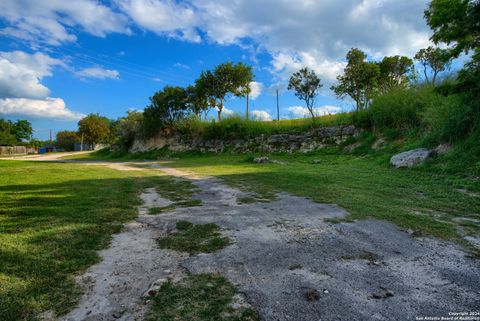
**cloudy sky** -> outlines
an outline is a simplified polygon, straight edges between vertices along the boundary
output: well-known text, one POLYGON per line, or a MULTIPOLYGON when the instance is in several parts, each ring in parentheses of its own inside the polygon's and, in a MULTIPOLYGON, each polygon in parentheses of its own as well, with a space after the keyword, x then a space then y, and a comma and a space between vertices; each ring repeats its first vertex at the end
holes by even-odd
MULTIPOLYGON (((255 77, 251 105, 252 115, 262 121, 276 116, 275 88, 280 90, 281 118, 303 117, 305 110, 292 93, 286 91, 286 82, 291 73, 304 66, 312 68, 319 74, 324 85, 316 110, 319 114, 350 110, 353 103, 336 99, 328 88, 343 69, 345 53, 353 46, 368 52, 369 59, 377 59, 387 55, 406 55, 411 57, 418 49, 428 46, 430 31, 422 18, 427 2, 423 0, 206 0, 175 1, 171 0, 47 0, 1 0, 0 5, 0 117, 29 119, 33 122, 36 137, 47 138, 49 130, 76 129, 77 120, 87 113, 98 113, 114 118, 124 115, 128 109, 143 109, 148 103, 148 97, 167 84, 185 86, 192 83, 201 71, 226 61, 243 62, 253 66, 255 77)), ((241 99, 229 99, 226 104, 229 112, 244 113, 245 102, 241 99)))

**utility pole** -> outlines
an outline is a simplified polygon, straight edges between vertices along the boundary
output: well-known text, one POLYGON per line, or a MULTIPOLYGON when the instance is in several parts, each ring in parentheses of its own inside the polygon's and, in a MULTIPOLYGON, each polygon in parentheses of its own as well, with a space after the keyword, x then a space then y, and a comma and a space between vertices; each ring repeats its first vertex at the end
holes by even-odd
POLYGON ((249 93, 247 93, 246 98, 246 118, 248 121, 249 117, 249 93))
POLYGON ((279 98, 278 87, 276 90, 276 96, 277 112, 277 121, 279 121, 279 98))
POLYGON ((52 144, 52 129, 50 129, 50 144, 52 144))
POLYGON ((81 142, 80 151, 83 151, 83 143, 84 139, 84 135, 82 132, 81 138, 81 142))

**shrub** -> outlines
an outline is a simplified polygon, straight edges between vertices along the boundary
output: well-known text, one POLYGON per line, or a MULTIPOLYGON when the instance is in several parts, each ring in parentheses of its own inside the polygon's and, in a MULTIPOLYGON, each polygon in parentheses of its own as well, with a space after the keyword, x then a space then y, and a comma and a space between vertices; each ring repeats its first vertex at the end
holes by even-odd
POLYGON ((466 101, 465 97, 458 95, 452 95, 450 96, 437 96, 433 99, 429 101, 425 109, 422 113, 422 118, 430 133, 429 140, 437 142, 448 142, 453 143, 468 136, 475 128, 479 126, 479 113, 475 111, 473 104, 466 101))

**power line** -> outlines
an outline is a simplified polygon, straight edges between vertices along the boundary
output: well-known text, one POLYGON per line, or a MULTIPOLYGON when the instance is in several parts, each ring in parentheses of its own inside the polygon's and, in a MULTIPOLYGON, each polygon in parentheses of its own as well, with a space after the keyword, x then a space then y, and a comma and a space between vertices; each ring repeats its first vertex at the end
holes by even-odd
MULTIPOLYGON (((76 52, 72 50, 67 48, 63 48, 64 50, 69 52, 74 55, 73 58, 87 63, 94 64, 99 64, 99 62, 103 64, 110 65, 126 74, 133 76, 150 80, 155 80, 155 78, 160 78, 161 81, 186 84, 190 82, 186 77, 182 77, 177 75, 173 75, 160 70, 153 72, 142 70, 143 66, 134 63, 123 61, 124 62, 133 65, 139 66, 139 68, 134 69, 131 67, 123 65, 120 63, 114 62, 101 58, 96 57, 80 52, 76 52)), ((53 51, 65 56, 70 56, 58 49, 53 51)), ((151 68, 147 69, 155 70, 151 68)), ((108 57, 107 55, 104 56, 108 57)))

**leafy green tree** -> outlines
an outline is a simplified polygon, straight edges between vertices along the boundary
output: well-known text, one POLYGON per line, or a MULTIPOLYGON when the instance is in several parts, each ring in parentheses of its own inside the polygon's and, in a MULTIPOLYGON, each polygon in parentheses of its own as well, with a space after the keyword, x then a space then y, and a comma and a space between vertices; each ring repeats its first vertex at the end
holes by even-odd
POLYGON ((356 105, 356 110, 362 110, 368 107, 377 89, 378 80, 380 73, 380 69, 377 63, 370 62, 366 61, 366 54, 357 48, 353 48, 346 54, 347 61, 347 65, 344 70, 344 74, 337 76, 338 85, 330 87, 340 99, 348 96, 353 99, 356 105))
POLYGON ((148 137, 154 136, 161 130, 169 130, 173 127, 174 123, 182 119, 185 115, 189 106, 187 93, 184 88, 180 87, 165 86, 163 90, 157 92, 150 98, 151 104, 145 108, 142 126, 144 134, 148 137))
POLYGON ((118 143, 120 143, 124 148, 129 149, 132 145, 140 130, 141 125, 143 120, 143 113, 136 111, 128 111, 126 116, 119 119, 115 128, 116 130, 116 134, 118 138, 118 143))
POLYGON ((188 108, 196 115, 197 119, 201 119, 201 114, 209 109, 209 102, 208 97, 203 89, 198 86, 191 85, 186 88, 188 108))
POLYGON ((23 140, 30 140, 32 136, 33 131, 32 126, 30 122, 26 120, 17 120, 13 125, 13 133, 18 141, 20 142, 23 140))
POLYGON ((420 62, 423 67, 423 71, 426 83, 435 84, 438 74, 443 71, 449 68, 451 63, 452 58, 450 50, 436 47, 429 46, 428 48, 420 49, 415 55, 414 59, 420 62), (431 77, 429 77, 428 70, 429 68, 431 71, 431 77))
POLYGON ((480 0, 432 0, 425 12, 425 17, 428 24, 434 32, 431 38, 436 44, 443 42, 451 46, 450 56, 454 58, 458 57, 462 52, 467 53, 472 52, 472 60, 458 73, 458 83, 451 89, 455 92, 466 92, 477 98, 480 96, 480 0))
POLYGON ((108 118, 101 116, 97 114, 90 114, 79 121, 79 136, 83 137, 83 141, 93 145, 107 141, 109 137, 110 131, 110 122, 108 118))
POLYGON ((77 132, 75 131, 60 131, 56 133, 56 140, 55 145, 67 151, 73 151, 75 142, 79 142, 81 140, 80 139, 77 132))
POLYGON ((11 121, 2 119, 0 117, 0 146, 9 146, 14 145, 18 142, 14 134, 13 133, 13 125, 11 121))
POLYGON ((382 61, 378 64, 380 72, 378 82, 379 87, 383 92, 395 87, 400 87, 407 88, 409 81, 409 75, 413 70, 413 61, 409 58, 405 56, 400 56, 390 56, 384 57, 382 61))
POLYGON ((297 97, 302 100, 305 101, 307 109, 308 109, 313 120, 315 116, 313 109, 320 89, 323 85, 321 84, 321 80, 316 74, 313 70, 310 70, 306 67, 296 72, 291 76, 288 86, 288 90, 294 90, 297 97))
POLYGON ((220 121, 226 97, 230 94, 240 97, 245 95, 245 89, 253 79, 252 68, 242 63, 233 64, 231 61, 217 66, 213 72, 208 70, 201 73, 200 77, 196 80, 195 85, 207 95, 210 105, 217 108, 218 114, 218 120, 220 121))

